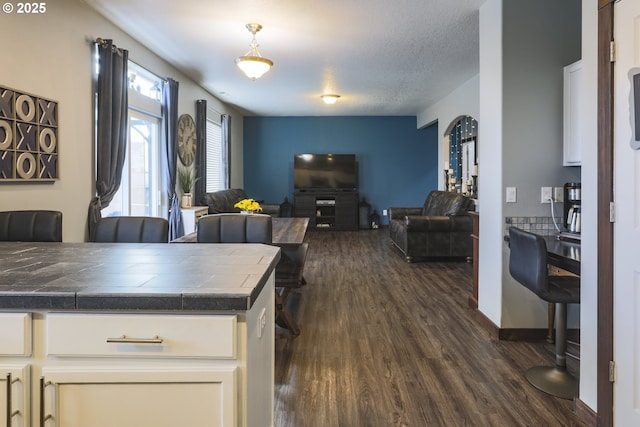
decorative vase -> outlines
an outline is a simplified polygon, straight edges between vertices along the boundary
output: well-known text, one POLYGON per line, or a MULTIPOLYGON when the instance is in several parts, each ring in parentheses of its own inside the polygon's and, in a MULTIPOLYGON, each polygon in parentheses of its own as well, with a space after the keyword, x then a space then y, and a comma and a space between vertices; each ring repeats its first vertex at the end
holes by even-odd
POLYGON ((181 200, 181 207, 185 208, 189 208, 192 207, 192 194, 190 193, 184 193, 181 200))

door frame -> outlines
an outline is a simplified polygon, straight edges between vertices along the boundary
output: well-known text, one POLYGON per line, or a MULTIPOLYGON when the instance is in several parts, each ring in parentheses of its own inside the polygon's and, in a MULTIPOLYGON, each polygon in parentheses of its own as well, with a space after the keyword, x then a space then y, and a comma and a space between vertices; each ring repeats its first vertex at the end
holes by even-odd
POLYGON ((613 384, 609 379, 609 362, 614 360, 613 345, 613 224, 610 220, 610 203, 614 201, 613 194, 613 134, 614 130, 613 115, 614 108, 613 75, 614 63, 611 59, 611 42, 613 38, 614 12, 614 0, 598 0, 598 123, 597 198, 597 229, 598 261, 597 286, 598 306, 597 333, 598 337, 597 350, 597 426, 613 426, 613 384))

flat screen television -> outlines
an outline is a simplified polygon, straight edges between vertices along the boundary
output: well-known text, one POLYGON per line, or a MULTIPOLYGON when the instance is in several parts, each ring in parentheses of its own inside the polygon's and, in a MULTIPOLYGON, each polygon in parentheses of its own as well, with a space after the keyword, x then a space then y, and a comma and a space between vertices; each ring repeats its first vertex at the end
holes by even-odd
POLYGON ((294 157, 294 188, 301 191, 310 190, 322 191, 323 190, 335 190, 344 191, 357 189, 358 185, 358 175, 355 154, 296 154, 294 157))

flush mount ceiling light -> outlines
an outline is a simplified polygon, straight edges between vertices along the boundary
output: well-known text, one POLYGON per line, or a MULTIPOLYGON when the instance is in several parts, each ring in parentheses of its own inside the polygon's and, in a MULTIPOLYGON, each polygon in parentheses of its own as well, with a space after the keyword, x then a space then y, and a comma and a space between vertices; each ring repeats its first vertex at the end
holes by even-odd
POLYGON ((322 94, 321 97, 324 103, 327 104, 335 104, 340 97, 340 95, 334 94, 322 94))
POLYGON ((250 50, 243 56, 238 57, 235 61, 236 65, 246 74, 246 76, 254 80, 259 78, 273 67, 273 62, 266 58, 262 57, 258 51, 258 44, 255 37, 256 33, 262 29, 261 24, 250 23, 245 26, 253 35, 252 41, 250 45, 250 50))

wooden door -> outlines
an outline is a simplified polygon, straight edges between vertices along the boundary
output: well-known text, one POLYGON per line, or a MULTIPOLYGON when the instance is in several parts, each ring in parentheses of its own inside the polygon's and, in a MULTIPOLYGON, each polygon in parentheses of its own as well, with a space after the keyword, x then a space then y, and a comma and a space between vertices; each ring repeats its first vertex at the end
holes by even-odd
POLYGON ((614 185, 615 204, 614 247, 614 354, 617 373, 614 385, 614 421, 617 426, 640 426, 640 371, 637 364, 640 359, 640 234, 640 150, 630 147, 640 136, 633 136, 633 126, 640 126, 632 115, 633 107, 631 78, 635 75, 640 75, 640 0, 624 0, 614 5, 614 39, 616 43, 616 59, 614 67, 614 185))

